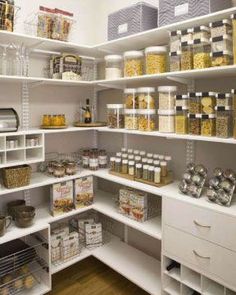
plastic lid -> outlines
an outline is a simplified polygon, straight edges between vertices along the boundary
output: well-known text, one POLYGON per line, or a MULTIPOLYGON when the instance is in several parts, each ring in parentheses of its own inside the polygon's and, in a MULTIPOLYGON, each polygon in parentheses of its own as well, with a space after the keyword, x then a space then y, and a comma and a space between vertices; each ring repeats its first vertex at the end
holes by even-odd
POLYGON ((175 110, 158 110, 158 114, 161 115, 167 115, 165 116, 171 115, 175 115, 175 110))
POLYGON ((122 161, 121 160, 120 158, 116 158, 116 160, 114 160, 118 163, 122 161))
POLYGON ((150 171, 154 171, 154 166, 149 166, 148 170, 150 171))
POLYGON ((145 170, 149 168, 149 165, 143 165, 143 169, 145 169, 145 170))
POLYGON ((200 26, 198 26, 193 28, 193 32, 199 32, 204 31, 209 32, 210 31, 209 27, 202 25, 200 26))
POLYGON ((181 56, 182 52, 181 51, 177 51, 175 52, 171 52, 170 51, 169 56, 173 57, 174 56, 181 56))
POLYGON ((231 98, 232 97, 231 93, 217 93, 216 96, 219 100, 220 99, 231 98))
POLYGON ((145 54, 152 53, 166 53, 167 51, 167 47, 165 46, 151 46, 153 47, 149 47, 145 49, 145 54))
POLYGON ((129 115, 133 115, 138 114, 138 110, 136 109, 125 109, 124 112, 124 114, 129 115))
POLYGON ((137 155, 136 157, 135 155, 135 160, 141 160, 141 156, 137 155))
POLYGON ((128 160, 127 159, 123 159, 122 163, 127 164, 128 164, 128 160))
POLYGON ((139 150, 134 150, 134 154, 138 154, 137 155, 139 154, 139 150))
POLYGON ((136 88, 127 88, 125 89, 124 90, 124 94, 134 94, 138 91, 137 90, 136 88))
POLYGON ((201 114, 188 114, 188 118, 193 118, 191 119, 197 118, 201 118, 201 114))
POLYGON ((161 86, 157 88, 158 92, 176 92, 177 91, 177 87, 175 86, 161 86))
POLYGON ((227 25, 231 26, 232 25, 230 20, 226 19, 223 19, 223 20, 210 23, 209 25, 211 28, 218 27, 225 25, 227 25))
POLYGON ((175 107, 176 111, 184 111, 190 109, 186 106, 177 106, 175 107))
POLYGON ((161 168, 159 167, 157 167, 153 170, 156 172, 161 172, 161 168))
POLYGON ((215 97, 216 96, 216 92, 197 92, 196 94, 197 96, 206 97, 211 97, 211 96, 215 97))
POLYGON ((123 147, 124 148, 121 148, 122 153, 123 152, 126 152, 127 150, 127 149, 123 147))
POLYGON ((156 114, 156 110, 152 109, 140 109, 139 111, 138 109, 138 114, 143 115, 155 115, 156 114))
POLYGON ((193 33, 193 28, 188 28, 190 29, 186 29, 181 31, 181 35, 186 35, 192 33, 193 33))
POLYGON ((163 155, 159 155, 159 159, 162 160, 164 160, 164 156, 163 155))
POLYGON ((137 93, 155 93, 155 88, 153 87, 141 87, 137 89, 137 93))
POLYGON ((153 157, 153 154, 151 153, 147 153, 147 157, 153 157))
POLYGON ((141 51, 128 51, 124 52, 124 57, 143 57, 143 52, 141 51))
POLYGON ((122 153, 121 152, 117 152, 116 155, 116 156, 121 157, 122 155, 122 153))
POLYGON ((230 106, 216 106, 215 109, 217 111, 228 111, 232 110, 232 107, 230 106))
POLYGON ((233 41, 232 40, 232 36, 227 34, 225 34, 223 35, 211 38, 210 39, 211 42, 216 43, 214 42, 219 42, 225 40, 233 41))
POLYGON ((105 61, 121 61, 123 59, 121 55, 108 55, 104 57, 105 61))
POLYGON ((156 160, 152 163, 155 165, 159 165, 160 163, 160 161, 158 160, 156 160))
POLYGON ((135 162, 133 161, 129 161, 128 164, 131 165, 135 165, 135 162))
POLYGON ((165 161, 171 161, 172 159, 172 157, 170 156, 165 156, 165 161))
POLYGON ((110 160, 111 161, 115 161, 117 159, 115 157, 111 157, 110 160))
POLYGON ((216 115, 214 114, 202 114, 201 117, 203 119, 212 119, 216 118, 216 115))
POLYGON ((176 100, 182 100, 190 98, 187 96, 189 95, 176 95, 175 99, 176 97, 176 100))
POLYGON ((138 163, 136 165, 137 168, 142 168, 142 164, 138 163))
POLYGON ((122 104, 107 104, 107 108, 110 109, 123 109, 124 107, 124 105, 122 104))
POLYGON ((180 30, 176 30, 176 31, 169 32, 169 35, 172 37, 179 35, 181 35, 181 31, 180 30))
POLYGON ((188 95, 190 98, 199 97, 199 93, 197 92, 189 92, 188 95))
POLYGON ((128 149, 128 153, 132 153, 133 151, 133 149, 128 149))
POLYGON ((165 161, 161 161, 160 164, 162 166, 167 166, 167 162, 165 161))
POLYGON ((225 56, 226 55, 231 57, 233 54, 231 51, 225 50, 223 51, 216 52, 212 53, 211 51, 210 56, 213 57, 218 57, 225 56))
POLYGON ((140 155, 145 155, 147 153, 144 151, 140 151, 140 155))

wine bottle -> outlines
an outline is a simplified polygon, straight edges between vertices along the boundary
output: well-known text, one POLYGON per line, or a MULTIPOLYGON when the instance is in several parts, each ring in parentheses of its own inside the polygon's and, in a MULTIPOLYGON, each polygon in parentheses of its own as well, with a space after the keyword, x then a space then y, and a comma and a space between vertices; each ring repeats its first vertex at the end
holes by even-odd
POLYGON ((167 266, 166 270, 169 271, 173 269, 174 268, 180 268, 180 264, 178 262, 174 261, 173 260, 169 266, 167 266))
POLYGON ((86 99, 86 106, 84 110, 84 123, 88 124, 92 122, 92 118, 90 106, 90 102, 89 99, 86 99))

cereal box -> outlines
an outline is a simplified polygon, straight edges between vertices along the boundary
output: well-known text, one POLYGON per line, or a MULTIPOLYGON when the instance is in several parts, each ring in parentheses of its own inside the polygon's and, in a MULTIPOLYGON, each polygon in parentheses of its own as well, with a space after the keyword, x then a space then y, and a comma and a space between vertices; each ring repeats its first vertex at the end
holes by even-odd
POLYGON ((80 178, 75 180, 74 184, 75 202, 75 206, 77 209, 80 208, 91 205, 93 202, 94 193, 93 190, 93 177, 91 176, 86 177, 80 178))
POLYGON ((130 208, 131 206, 130 213, 130 217, 135 220, 141 222, 143 222, 147 220, 147 194, 142 192, 134 191, 131 196, 130 201, 130 208))
POLYGON ((130 198, 132 191, 133 190, 127 189, 120 189, 119 194, 119 211, 121 214, 128 215, 130 214, 130 198))
POLYGON ((102 225, 101 223, 98 223, 94 224, 87 224, 85 225, 86 239, 86 247, 90 249, 97 247, 102 246, 103 239, 102 234, 102 225))

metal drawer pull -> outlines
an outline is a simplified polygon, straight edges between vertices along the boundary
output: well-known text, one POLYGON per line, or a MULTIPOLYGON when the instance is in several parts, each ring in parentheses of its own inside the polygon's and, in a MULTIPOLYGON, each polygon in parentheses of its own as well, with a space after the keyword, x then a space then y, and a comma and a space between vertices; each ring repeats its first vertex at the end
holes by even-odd
POLYGON ((194 219, 194 224, 200 227, 207 228, 209 228, 210 230, 211 226, 205 225, 200 224, 200 223, 195 220, 194 219))
POLYGON ((198 257, 204 259, 208 259, 208 260, 212 258, 208 256, 203 256, 198 254, 197 251, 193 250, 193 253, 198 257))

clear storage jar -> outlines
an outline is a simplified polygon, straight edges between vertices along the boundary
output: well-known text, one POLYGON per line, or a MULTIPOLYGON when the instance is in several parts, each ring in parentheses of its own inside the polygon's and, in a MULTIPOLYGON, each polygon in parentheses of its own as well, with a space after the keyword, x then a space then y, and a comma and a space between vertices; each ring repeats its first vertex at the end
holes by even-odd
POLYGON ((176 107, 175 124, 175 130, 176 134, 188 134, 188 108, 186 107, 176 107))
POLYGON ((217 93, 216 96, 216 106, 219 107, 232 107, 233 104, 232 95, 231 93, 217 93))
POLYGON ((232 14, 231 16, 232 22, 232 27, 233 43, 233 52, 234 60, 234 64, 236 64, 236 14, 232 14))
POLYGON ((211 53, 211 62, 213 67, 221 66, 225 66, 230 65, 233 63, 233 59, 232 52, 226 51, 223 51, 219 52, 211 53))
POLYGON ((223 51, 227 51, 232 52, 233 48, 232 38, 231 35, 223 35, 218 37, 212 38, 211 39, 211 49, 212 53, 215 53, 223 51))
POLYGON ((201 92, 196 94, 201 98, 201 112, 204 114, 213 114, 215 113, 216 99, 216 93, 214 92, 201 92))
POLYGON ((210 28, 211 38, 219 37, 219 36, 231 34, 232 29, 232 25, 230 20, 226 19, 223 19, 223 20, 210 23, 210 28))
POLYGON ((158 74, 163 73, 167 71, 167 48, 164 46, 156 46, 152 47, 149 47, 145 49, 146 63, 146 74, 150 75, 153 74, 158 74))
POLYGON ((181 71, 193 70, 193 45, 191 41, 189 42, 184 42, 180 45, 182 46, 181 49, 181 71))
POLYGON ((155 109, 155 88, 151 87, 140 87, 142 88, 138 88, 137 91, 138 99, 139 109, 155 109))
POLYGON ((222 138, 227 138, 232 137, 233 125, 232 109, 233 108, 225 106, 227 107, 216 107, 216 136, 222 138))
POLYGON ((137 89, 133 88, 128 88, 124 89, 124 100, 125 108, 128 109, 138 109, 139 107, 137 92, 137 89))
POLYGON ((189 113, 192 114, 197 114, 201 113, 201 98, 200 93, 195 93, 193 92, 188 94, 189 100, 189 113))
POLYGON ((169 33, 170 39, 170 52, 176 52, 180 50, 181 48, 181 31, 177 30, 178 31, 173 31, 169 33))
POLYGON ((193 40, 193 29, 191 28, 184 30, 181 31, 181 43, 183 43, 188 42, 193 40))
POLYGON ((232 98, 232 108, 235 116, 236 112, 236 90, 234 89, 231 90, 232 98))
POLYGON ((204 136, 215 136, 216 132, 216 118, 215 114, 203 115, 205 114, 201 115, 201 135, 204 136))
POLYGON ((125 129, 130 130, 138 130, 138 110, 134 109, 125 109, 124 114, 125 112, 125 129))
POLYGON ((107 124, 109 128, 113 128, 117 129, 124 128, 124 105, 122 104, 107 104, 107 124))
POLYGON ((122 56, 118 55, 109 55, 105 56, 105 79, 108 80, 117 79, 122 77, 122 56))
POLYGON ((159 109, 162 110, 173 110, 175 107, 175 98, 177 90, 177 87, 173 86, 161 86, 159 87, 158 87, 159 105, 159 109))
POLYGON ((181 70, 181 51, 176 51, 178 52, 170 52, 169 54, 169 58, 170 72, 182 71, 181 70))
POLYGON ((158 110, 159 120, 159 132, 164 133, 174 133, 175 131, 175 110, 158 110))
POLYGON ((188 114, 188 122, 189 134, 192 135, 200 135, 201 133, 201 114, 188 114))
POLYGON ((144 65, 143 56, 143 52, 141 51, 128 51, 124 53, 124 77, 130 77, 143 75, 143 63, 144 65))
POLYGON ((203 38, 208 39, 209 39, 210 35, 210 31, 209 27, 203 25, 201 26, 200 26, 193 28, 193 40, 198 40, 203 38))
POLYGON ((203 39, 199 40, 195 40, 196 43, 194 43, 193 50, 193 68, 196 69, 203 69, 211 67, 211 57, 210 55, 211 51, 211 47, 208 39, 203 39), (201 42, 196 42, 196 41, 200 41, 201 42))
POLYGON ((138 130, 143 131, 154 131, 156 126, 156 110, 139 110, 138 125, 138 130))
POLYGON ((188 95, 176 95, 175 99, 175 103, 176 107, 181 107, 188 108, 189 104, 189 99, 188 95))

